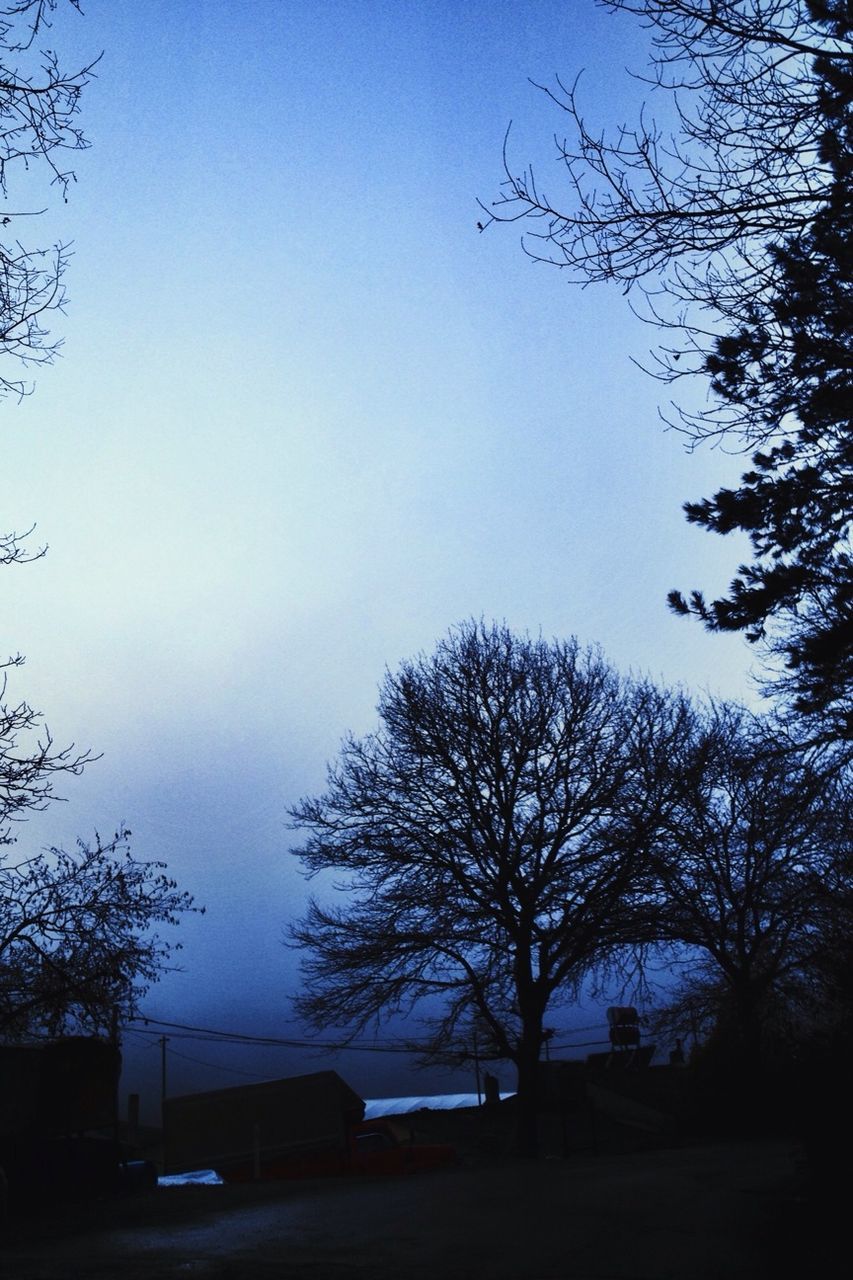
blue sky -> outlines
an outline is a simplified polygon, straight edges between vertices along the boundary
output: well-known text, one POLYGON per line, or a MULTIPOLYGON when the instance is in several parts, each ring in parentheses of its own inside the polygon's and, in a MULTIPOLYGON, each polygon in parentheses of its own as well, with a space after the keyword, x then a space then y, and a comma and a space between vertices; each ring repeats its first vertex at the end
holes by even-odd
MULTIPOLYGON (((643 96, 623 68, 644 66, 643 32, 586 0, 448 3, 308 3, 303 0, 151 0, 129 5, 89 0, 85 16, 57 15, 54 42, 70 62, 104 54, 82 110, 92 149, 76 159, 78 182, 64 206, 53 195, 39 234, 74 241, 62 359, 38 376, 35 395, 4 407, 3 528, 37 524, 50 556, 4 576, 8 646, 28 654, 19 691, 44 711, 55 738, 93 747, 104 755, 26 835, 27 842, 65 841, 127 822, 139 857, 160 858, 208 910, 182 926, 182 965, 145 1002, 162 1019, 276 1033, 287 1026, 295 963, 279 939, 306 892, 288 851, 285 809, 301 795, 318 791, 343 733, 371 729, 382 670, 432 646, 456 621, 481 614, 520 629, 600 643, 614 665, 729 696, 749 697, 749 651, 739 639, 709 637, 665 610, 669 587, 722 589, 737 565, 738 547, 686 526, 679 506, 738 473, 739 461, 708 449, 690 457, 656 415, 665 390, 632 365, 654 342, 617 289, 570 287, 559 273, 525 259, 514 228, 477 232, 477 199, 497 194, 505 128, 518 161, 534 160, 549 192, 561 189, 549 141, 564 122, 530 83, 584 70, 583 95, 590 117, 615 125, 643 96)), ((304 1059, 269 1062, 202 1045, 186 1051, 219 1069, 175 1061, 175 1090, 225 1085, 238 1068, 272 1075, 300 1068, 304 1059)), ((354 1086, 372 1094, 423 1089, 395 1063, 350 1063, 354 1086)), ((130 1037, 127 1088, 137 1086, 153 1053, 130 1037)))

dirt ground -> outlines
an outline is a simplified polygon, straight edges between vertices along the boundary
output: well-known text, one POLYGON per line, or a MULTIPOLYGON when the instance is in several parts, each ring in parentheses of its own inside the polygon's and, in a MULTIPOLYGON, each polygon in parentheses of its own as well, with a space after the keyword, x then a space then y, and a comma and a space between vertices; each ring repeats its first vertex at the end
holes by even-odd
POLYGON ((535 1163, 512 1161, 499 1150, 502 1134, 471 1119, 432 1115, 416 1123, 437 1141, 455 1135, 463 1159, 457 1168, 399 1178, 351 1178, 243 1186, 163 1188, 130 1198, 62 1211, 10 1226, 0 1254, 2 1280, 260 1280, 426 1280, 742 1280, 789 1277, 816 1272, 801 1185, 800 1154, 792 1142, 769 1140, 670 1146, 612 1133, 567 1145, 562 1127, 552 1128, 551 1152, 535 1163))

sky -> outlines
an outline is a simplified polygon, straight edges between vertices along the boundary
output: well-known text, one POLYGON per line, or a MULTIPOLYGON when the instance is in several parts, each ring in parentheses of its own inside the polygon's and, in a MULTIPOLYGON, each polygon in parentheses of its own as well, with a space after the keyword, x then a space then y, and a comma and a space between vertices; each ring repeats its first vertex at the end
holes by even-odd
MULTIPOLYGON (((691 455, 658 418, 669 392, 636 367, 655 340, 616 287, 579 288, 521 253, 518 227, 477 228, 479 206, 499 193, 504 135, 519 165, 532 161, 550 196, 562 189, 552 141, 566 122, 534 86, 584 72, 580 93, 589 118, 612 127, 636 112, 645 90, 624 69, 644 69, 646 37, 632 19, 604 13, 592 0, 397 0, 144 0, 136 5, 87 0, 84 14, 58 12, 50 39, 70 66, 103 54, 80 115, 92 148, 73 158, 77 179, 64 205, 54 189, 40 195, 50 208, 28 236, 73 242, 61 360, 36 374, 34 395, 3 405, 2 528, 36 528, 47 557, 3 573, 5 647, 28 655, 14 690, 44 712, 53 737, 103 754, 21 837, 19 851, 129 826, 136 856, 161 860, 207 911, 179 926, 181 971, 168 975, 143 1002, 151 1016, 175 1023, 285 1037, 302 1034, 289 1011, 299 967, 281 937, 306 900, 286 811, 302 796, 319 793, 343 735, 372 729, 382 672, 434 646, 454 623, 480 615, 532 633, 598 643, 616 668, 728 697, 752 699, 749 649, 739 637, 712 637, 666 611, 669 588, 723 590, 739 563, 740 547, 686 525, 680 505, 739 475, 740 460, 707 448, 691 455)), ((173 1036, 168 1047, 169 1091, 182 1092, 334 1065, 315 1053, 230 1047, 173 1036)), ((414 1075, 402 1055, 361 1053, 338 1059, 344 1076, 366 1096, 472 1087, 467 1076, 414 1075)), ((124 1088, 154 1107, 161 1053, 153 1030, 126 1034, 124 1088)), ((561 1011, 561 1029, 603 1022, 603 1009, 561 1011)))

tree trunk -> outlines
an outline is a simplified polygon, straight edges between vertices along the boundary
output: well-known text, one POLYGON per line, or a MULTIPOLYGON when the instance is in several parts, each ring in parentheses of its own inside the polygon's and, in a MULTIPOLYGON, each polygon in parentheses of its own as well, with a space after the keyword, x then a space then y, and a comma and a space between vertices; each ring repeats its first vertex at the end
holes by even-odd
POLYGON ((761 1001, 755 988, 755 983, 747 977, 733 985, 733 1026, 735 1042, 742 1072, 746 1076, 759 1072, 763 1066, 762 1021, 761 1001))
POLYGON ((540 1033, 532 1034, 526 1027, 516 1060, 517 1078, 516 1118, 514 1141, 514 1153, 525 1158, 536 1158, 539 1153, 538 1128, 538 1088, 540 1033))
POLYGON ((517 1075, 516 1121, 514 1143, 515 1154, 525 1158, 537 1158, 539 1151, 537 1115, 539 1058, 541 1048, 544 1011, 547 1004, 535 979, 531 959, 531 928, 529 920, 516 947, 514 966, 515 983, 521 1022, 521 1032, 516 1060, 517 1075))

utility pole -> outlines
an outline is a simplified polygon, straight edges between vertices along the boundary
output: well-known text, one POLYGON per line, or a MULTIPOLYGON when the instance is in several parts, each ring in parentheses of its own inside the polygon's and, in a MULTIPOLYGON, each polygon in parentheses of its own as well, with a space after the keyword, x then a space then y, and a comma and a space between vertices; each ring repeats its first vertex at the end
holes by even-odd
POLYGON ((162 1034, 160 1038, 161 1054, 161 1127, 165 1128, 165 1107, 167 1092, 167 1049, 168 1037, 162 1034))
POLYGON ((116 1151, 120 1151, 120 1109, 119 1098, 120 1076, 120 1043, 119 1020, 120 1016, 119 1007, 116 1002, 111 1009, 110 1040, 116 1055, 116 1066, 112 1105, 113 1113, 113 1135, 116 1151))
POLYGON ((161 1132, 162 1166, 164 1173, 166 1169, 166 1106, 167 1084, 167 1050, 168 1038, 165 1034, 160 1036, 161 1058, 161 1132))
POLYGON ((478 1107, 482 1106, 481 1076, 480 1071, 480 1064, 478 1042, 476 1024, 473 1033, 473 1051, 478 1107))

